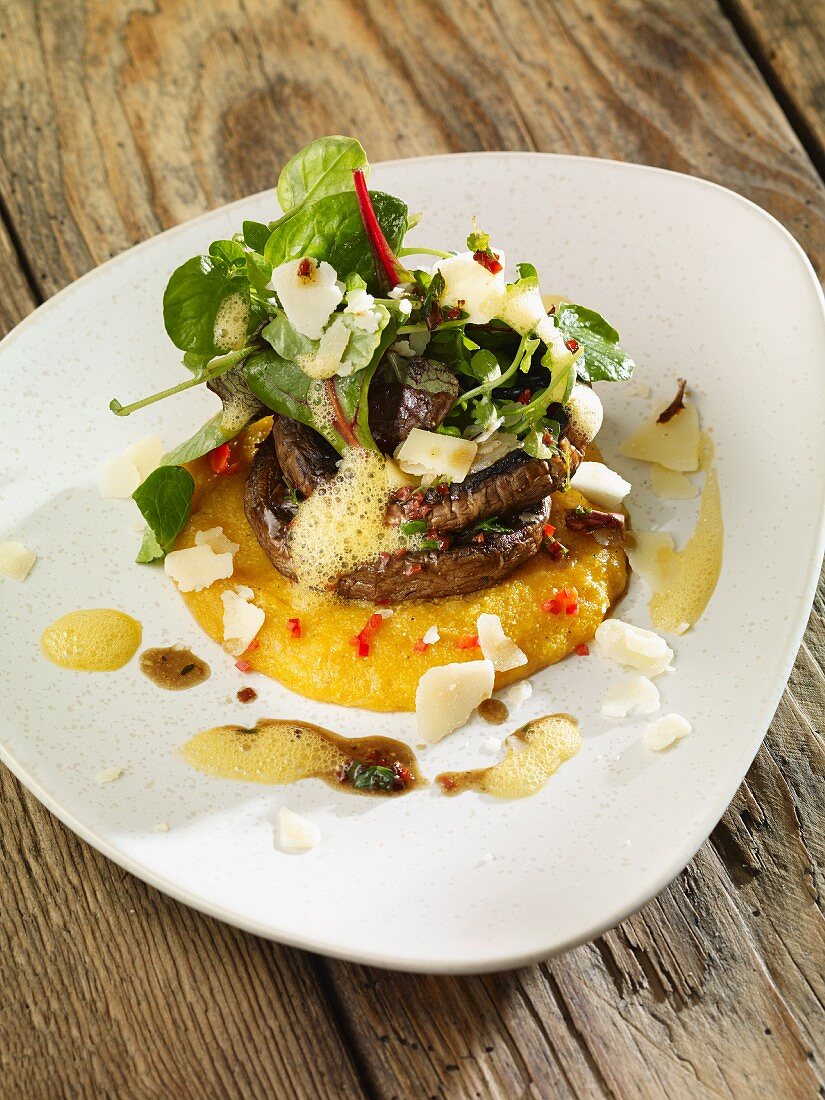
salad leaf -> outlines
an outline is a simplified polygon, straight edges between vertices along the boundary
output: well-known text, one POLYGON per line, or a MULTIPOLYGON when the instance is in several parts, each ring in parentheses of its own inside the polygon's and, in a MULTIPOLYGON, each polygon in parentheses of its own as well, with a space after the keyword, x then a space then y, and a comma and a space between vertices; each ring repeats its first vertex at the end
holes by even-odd
MULTIPOLYGON (((281 414, 309 425, 321 434, 342 454, 348 444, 376 449, 368 424, 368 388, 376 367, 395 336, 395 322, 387 310, 387 320, 368 365, 344 377, 337 376, 324 382, 311 379, 291 358, 280 354, 274 349, 263 351, 249 358, 243 368, 250 391, 268 407, 281 414)), ((294 331, 285 319, 277 324, 278 318, 268 327, 268 337, 282 342, 278 345, 286 350, 296 347, 298 340, 312 346, 316 344, 294 331)))
POLYGON ((193 476, 180 466, 160 466, 133 492, 133 498, 149 527, 137 558, 137 562, 147 562, 163 556, 171 549, 175 539, 182 529, 188 516, 194 488, 193 476))
MULTIPOLYGON (((276 224, 267 242, 263 257, 273 269, 292 259, 308 256, 320 261, 325 259, 342 276, 355 272, 362 277, 373 294, 380 291, 371 246, 364 229, 355 192, 350 191, 325 196, 309 206, 303 206, 287 220, 276 224)), ((397 251, 403 239, 407 223, 407 206, 399 199, 381 192, 372 192, 371 196, 378 222, 391 248, 397 251)))
POLYGON ((209 248, 209 255, 214 258, 223 262, 229 267, 236 265, 242 266, 245 261, 246 254, 242 246, 236 240, 219 240, 212 243, 209 248))
POLYGON ((266 349, 250 357, 244 365, 244 372, 250 391, 268 407, 278 413, 319 429, 316 415, 309 405, 311 386, 316 385, 296 363, 279 355, 275 350, 266 349))
POLYGON ((354 138, 339 136, 327 136, 312 142, 289 160, 280 173, 277 186, 277 199, 285 215, 298 208, 309 205, 327 196, 353 190, 352 170, 360 169, 366 173, 369 169, 366 155, 360 143, 354 138))
MULTIPOLYGON (((174 271, 166 287, 163 299, 163 314, 166 330, 173 343, 182 351, 212 357, 228 350, 215 343, 215 323, 222 305, 229 296, 237 294, 249 302, 249 283, 245 276, 235 274, 233 266, 228 265, 225 255, 194 256, 174 271)), ((234 242, 216 242, 222 244, 234 242)))
POLYGON ((271 233, 271 229, 268 225, 254 221, 247 220, 243 222, 242 233, 245 245, 256 253, 263 254, 266 243, 271 233))
POLYGON ((578 374, 587 381, 623 381, 630 378, 635 368, 635 363, 620 346, 618 332, 598 313, 584 307, 563 302, 558 308, 557 325, 567 338, 573 338, 583 345, 584 352, 577 363, 578 374))

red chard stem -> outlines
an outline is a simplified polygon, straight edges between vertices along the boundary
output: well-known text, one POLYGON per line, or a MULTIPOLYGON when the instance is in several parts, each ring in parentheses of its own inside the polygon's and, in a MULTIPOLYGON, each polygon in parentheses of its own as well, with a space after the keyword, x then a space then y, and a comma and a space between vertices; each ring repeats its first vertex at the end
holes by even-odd
POLYGON ((356 168, 353 173, 355 191, 361 216, 374 258, 379 281, 386 284, 388 290, 407 280, 407 273, 390 247, 376 216, 363 171, 356 168))

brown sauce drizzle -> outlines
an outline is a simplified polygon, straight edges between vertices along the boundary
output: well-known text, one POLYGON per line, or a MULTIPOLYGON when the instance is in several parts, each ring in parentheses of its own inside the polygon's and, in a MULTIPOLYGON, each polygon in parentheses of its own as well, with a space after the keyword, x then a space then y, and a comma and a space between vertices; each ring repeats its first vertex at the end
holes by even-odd
POLYGON ((485 768, 442 773, 435 778, 445 794, 452 796, 468 790, 475 790, 501 799, 517 799, 529 796, 540 790, 561 764, 575 755, 582 743, 577 720, 568 714, 555 714, 533 720, 517 730, 506 739, 507 755, 498 763, 485 768))
POLYGON ((480 717, 489 724, 499 725, 505 722, 509 716, 509 711, 505 703, 500 700, 492 698, 483 701, 477 709, 480 717))
POLYGON ((172 646, 147 649, 140 654, 139 662, 141 671, 157 686, 166 690, 179 691, 197 686, 210 677, 210 667, 188 649, 172 646))
POLYGON ((203 773, 215 777, 237 779, 275 785, 289 784, 310 778, 320 778, 330 786, 357 794, 389 797, 401 795, 425 783, 420 774, 415 754, 403 743, 385 737, 346 738, 309 723, 276 719, 260 719, 253 728, 231 725, 213 728, 198 733, 183 746, 182 753, 188 763, 203 773))

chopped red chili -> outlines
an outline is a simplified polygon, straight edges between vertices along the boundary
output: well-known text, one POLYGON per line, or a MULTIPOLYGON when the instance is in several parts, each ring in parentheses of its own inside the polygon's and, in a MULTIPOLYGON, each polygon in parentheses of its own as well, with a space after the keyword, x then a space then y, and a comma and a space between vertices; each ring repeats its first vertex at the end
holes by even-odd
POLYGON ((554 525, 548 523, 543 526, 543 534, 544 538, 550 539, 554 536, 556 529, 554 525))
POLYGON ((312 260, 308 258, 303 258, 300 262, 297 269, 297 273, 300 278, 306 279, 312 274, 313 268, 312 260))
POLYGON ((373 613, 361 631, 350 640, 350 643, 354 645, 358 656, 365 658, 369 656, 371 641, 373 636, 383 623, 384 619, 382 615, 378 613, 373 613))
POLYGON ((556 615, 574 615, 578 614, 578 594, 575 588, 565 589, 556 592, 553 596, 541 603, 541 609, 546 612, 556 615))
POLYGON ((257 693, 252 687, 246 687, 239 690, 236 694, 238 701, 242 703, 248 703, 255 700, 257 697, 257 693))
POLYGON ((294 637, 299 638, 301 637, 302 630, 300 618, 289 618, 287 621, 287 628, 294 637))
POLYGON ((579 347, 579 342, 573 338, 569 338, 564 341, 566 349, 572 353, 575 353, 579 347))
POLYGON ((498 274, 503 268, 496 254, 489 249, 476 251, 473 255, 473 259, 492 274, 498 274))
POLYGON ((422 571, 423 567, 420 563, 408 563, 403 570, 404 576, 411 576, 419 574, 422 571))
POLYGON ((260 641, 256 638, 251 641, 247 647, 245 651, 247 653, 252 652, 260 648, 260 641))
POLYGON ((479 639, 477 634, 469 635, 469 634, 459 638, 455 643, 457 648, 462 649, 469 649, 479 647, 479 639))
POLYGON ((242 660, 238 660, 235 664, 236 669, 241 672, 244 673, 251 671, 252 665, 248 661, 242 660))
POLYGON ((588 645, 584 643, 581 643, 575 647, 575 653, 579 656, 589 656, 590 651, 588 645))
POLYGON ((525 405, 529 403, 531 399, 532 395, 531 390, 527 389, 522 390, 517 399, 519 404, 525 405))
POLYGON ((215 475, 231 475, 237 472, 239 468, 239 464, 230 462, 231 455, 231 451, 229 443, 225 443, 220 446, 208 452, 207 457, 210 468, 215 475))
POLYGON ((429 648, 429 644, 423 641, 423 638, 416 640, 413 646, 413 652, 419 654, 425 652, 429 648))

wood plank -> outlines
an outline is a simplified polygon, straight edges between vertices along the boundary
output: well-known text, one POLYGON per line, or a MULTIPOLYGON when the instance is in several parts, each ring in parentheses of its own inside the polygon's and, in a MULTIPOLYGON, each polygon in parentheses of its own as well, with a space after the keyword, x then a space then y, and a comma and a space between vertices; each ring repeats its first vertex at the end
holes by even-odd
POLYGON ((825 56, 825 4, 808 0, 721 0, 723 9, 727 12, 790 119, 820 173, 825 175, 825 87, 823 83, 823 60, 825 56))
MULTIPOLYGON (((0 961, 0 1093, 7 1100, 52 1100, 57 1097, 163 1097, 289 1096, 303 1100, 361 1098, 364 1094, 353 1060, 335 1022, 313 957, 261 940, 200 915, 138 881, 79 840, 41 806, 4 767, 0 767, 0 961)), ((0 220, 0 335, 22 319, 37 304, 4 226, 0 220)))
POLYGON ((311 956, 261 940, 200 915, 141 883, 70 834, 4 768, 0 769, 0 814, 4 840, 0 862, 3 919, 0 931, 2 967, 0 1089, 7 1100, 50 1100, 57 1096, 189 1097, 268 1096, 337 1100, 364 1096, 348 1051, 328 1011, 311 956))
MULTIPOLYGON (((6 776, 2 814, 8 835, 5 966, 14 993, 0 1011, 7 1041, 1 1064, 16 1089, 44 1097, 64 1064, 76 1093, 158 1095, 211 1076, 215 1096, 233 1079, 240 1095, 359 1095, 361 1085, 326 1012, 317 973, 327 974, 369 1089, 380 1096, 682 1096, 751 1096, 757 1086, 768 1095, 811 1096, 821 1072, 822 990, 816 969, 822 929, 817 797, 822 771, 822 617, 815 621, 767 743, 713 840, 672 888, 609 936, 544 966, 493 978, 455 979, 394 975, 341 963, 314 965, 302 954, 262 943, 199 916, 144 887, 79 843, 6 776), (300 1041, 306 1031, 319 1039, 310 1053, 300 1041)), ((717 179, 767 207, 794 232, 825 271, 821 184, 778 107, 714 3, 507 0, 489 5, 328 0, 302 5, 253 0, 156 5, 91 0, 83 6, 42 0, 0 7, 0 33, 9 44, 0 76, 0 190, 31 267, 37 294, 49 295, 93 264, 170 224, 272 183, 284 158, 318 132, 355 132, 374 158, 470 148, 534 148, 640 160, 717 179)), ((31 304, 18 282, 17 313, 31 304)))

